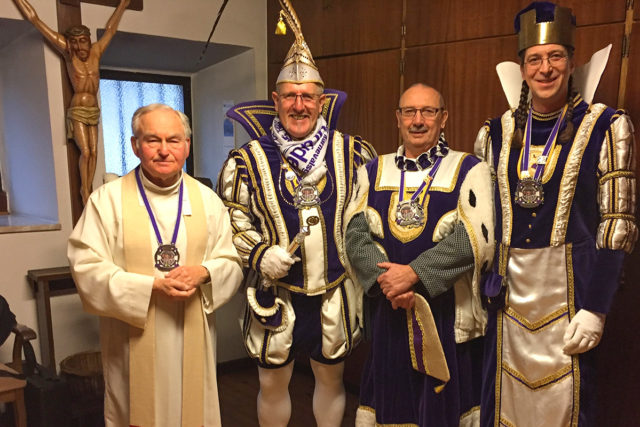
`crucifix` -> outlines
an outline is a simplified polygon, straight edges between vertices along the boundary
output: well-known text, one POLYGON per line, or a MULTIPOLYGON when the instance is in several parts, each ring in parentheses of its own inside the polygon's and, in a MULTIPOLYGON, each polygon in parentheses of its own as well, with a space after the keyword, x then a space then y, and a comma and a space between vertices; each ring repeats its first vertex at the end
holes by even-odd
POLYGON ((57 0, 58 28, 63 29, 63 33, 53 30, 40 19, 35 10, 27 0, 13 0, 25 18, 30 21, 49 43, 64 59, 64 68, 69 79, 63 80, 63 98, 66 108, 69 172, 72 204, 73 222, 76 222, 92 190, 92 183, 95 172, 97 151, 99 111, 97 98, 99 83, 99 60, 115 34, 121 18, 126 8, 142 10, 142 0, 57 0), (104 34, 95 43, 91 43, 90 30, 81 24, 80 9, 80 1, 116 7, 106 24, 104 34))

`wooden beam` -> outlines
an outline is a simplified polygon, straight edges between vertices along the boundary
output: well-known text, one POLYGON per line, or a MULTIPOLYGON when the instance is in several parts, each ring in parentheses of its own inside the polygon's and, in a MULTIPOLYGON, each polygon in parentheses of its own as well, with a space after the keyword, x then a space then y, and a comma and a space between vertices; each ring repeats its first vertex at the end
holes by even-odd
MULTIPOLYGON (((60 0, 61 3, 67 5, 72 6, 79 7, 81 2, 102 5, 115 7, 119 4, 119 0, 60 0)), ((143 0, 131 0, 130 4, 126 9, 142 11, 143 9, 143 0)))

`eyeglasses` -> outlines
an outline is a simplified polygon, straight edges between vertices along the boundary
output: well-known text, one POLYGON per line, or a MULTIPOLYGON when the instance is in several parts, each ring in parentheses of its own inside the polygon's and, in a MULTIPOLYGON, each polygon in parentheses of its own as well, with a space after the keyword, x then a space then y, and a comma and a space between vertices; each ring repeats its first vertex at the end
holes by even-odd
POLYGON ((527 67, 532 69, 536 69, 540 67, 545 60, 548 61, 549 65, 553 67, 558 67, 563 65, 566 63, 568 56, 562 53, 553 53, 546 57, 542 57, 535 55, 528 58, 524 61, 527 67))
POLYGON ((426 107, 421 108, 409 107, 401 107, 397 108, 403 118, 407 119, 411 119, 415 117, 417 112, 420 112, 421 116, 425 119, 430 119, 435 117, 439 111, 444 111, 443 107, 439 108, 433 107, 426 107))
POLYGON ((283 94, 278 94, 278 97, 285 101, 287 103, 292 103, 296 102, 296 101, 299 96, 304 104, 313 104, 321 95, 312 94, 304 93, 299 94, 291 93, 287 93, 283 94))

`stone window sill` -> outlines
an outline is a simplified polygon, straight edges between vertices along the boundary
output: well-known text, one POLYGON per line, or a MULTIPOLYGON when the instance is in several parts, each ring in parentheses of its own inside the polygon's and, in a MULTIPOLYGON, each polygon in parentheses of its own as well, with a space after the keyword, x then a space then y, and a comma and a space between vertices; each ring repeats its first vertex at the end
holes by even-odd
POLYGON ((61 230, 61 224, 51 220, 24 214, 10 214, 8 215, 0 215, 0 234, 18 233, 29 232, 50 231, 61 230))

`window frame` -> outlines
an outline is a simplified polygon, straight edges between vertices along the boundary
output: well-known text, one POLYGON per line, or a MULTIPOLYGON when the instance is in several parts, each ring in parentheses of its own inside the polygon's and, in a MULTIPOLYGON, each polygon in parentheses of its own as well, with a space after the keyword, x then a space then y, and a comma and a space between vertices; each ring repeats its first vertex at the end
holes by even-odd
POLYGON ((190 153, 185 162, 187 173, 193 177, 194 163, 193 157, 194 149, 193 124, 192 111, 191 86, 191 78, 187 76, 172 75, 151 73, 135 72, 119 70, 100 69, 100 79, 104 79, 129 81, 179 85, 183 87, 184 105, 184 113, 189 119, 192 129, 190 153))

